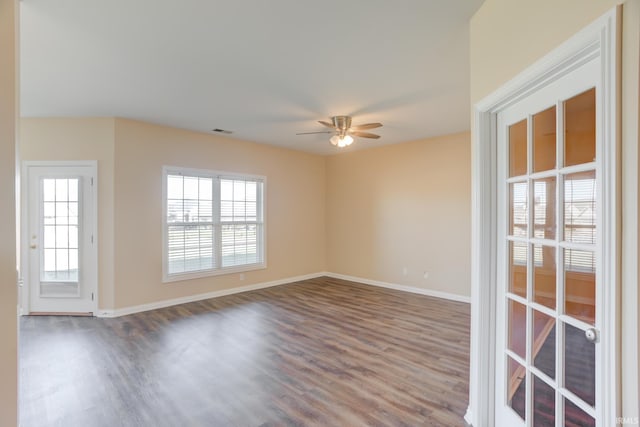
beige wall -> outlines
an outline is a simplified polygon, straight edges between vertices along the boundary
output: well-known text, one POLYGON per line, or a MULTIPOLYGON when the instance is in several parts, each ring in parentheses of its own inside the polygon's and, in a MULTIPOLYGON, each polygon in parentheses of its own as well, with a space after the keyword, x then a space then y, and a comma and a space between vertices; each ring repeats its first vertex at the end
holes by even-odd
POLYGON ((16 0, 0 0, 0 209, 0 237, 0 310, 0 335, 2 342, 0 349, 0 419, 0 426, 17 426, 17 315, 16 258, 16 200, 15 196, 16 162, 16 115, 17 111, 16 98, 17 79, 16 44, 18 6, 16 0))
POLYGON ((338 155, 327 158, 248 142, 123 119, 101 118, 32 118, 21 120, 23 160, 99 160, 99 257, 100 309, 115 309, 324 271, 469 296, 469 134, 462 134, 338 155), (163 165, 210 169, 267 176, 267 269, 245 273, 244 281, 236 274, 162 284, 161 203, 161 173, 163 165))
POLYGON ((529 66, 593 21, 622 1, 616 0, 486 0, 470 21, 470 59, 471 71, 470 75, 471 101, 472 105, 491 93, 529 66))
POLYGON ((114 134, 115 120, 111 118, 23 118, 20 122, 20 147, 22 159, 31 161, 38 160, 98 160, 98 242, 99 308, 111 310, 114 306, 114 277, 113 273, 114 235, 113 209, 114 201, 114 134))
POLYGON ((99 196, 98 204, 100 309, 110 310, 318 272, 325 271, 325 202, 324 159, 318 156, 231 139, 128 120, 108 118, 30 118, 21 120, 21 147, 24 160, 98 160, 99 196), (239 274, 228 275, 162 284, 161 173, 163 165, 198 168, 263 175, 267 176, 267 269, 245 273, 245 279, 241 281, 239 274))
POLYGON ((289 150, 232 139, 116 118, 115 133, 115 281, 116 285, 115 306, 119 308, 307 274, 325 271, 325 163, 322 157, 289 150), (243 281, 235 274, 162 284, 161 182, 163 165, 206 169, 262 175, 266 176, 267 269, 247 272, 243 281))
POLYGON ((416 287, 466 296, 470 296, 470 137, 467 132, 448 136, 336 155, 327 158, 327 263, 329 271, 379 281, 416 287), (424 272, 428 272, 428 279, 423 279, 424 272))
MULTIPOLYGON (((470 28, 471 106, 497 89, 593 21, 623 1, 619 0, 487 0, 472 18, 470 28)), ((638 255, 638 123, 639 119, 638 94, 640 43, 640 0, 629 0, 624 3, 622 33, 622 140, 623 162, 622 176, 623 190, 623 272, 621 305, 622 343, 622 415, 632 417, 638 415, 638 304, 638 266, 640 262, 638 255)))

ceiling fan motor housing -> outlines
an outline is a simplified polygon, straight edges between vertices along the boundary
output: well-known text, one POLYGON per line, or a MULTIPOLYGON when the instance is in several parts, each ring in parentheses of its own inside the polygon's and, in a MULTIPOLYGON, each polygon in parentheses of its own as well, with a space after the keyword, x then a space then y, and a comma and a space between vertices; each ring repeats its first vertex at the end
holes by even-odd
POLYGON ((332 119, 333 123, 337 130, 344 132, 346 132, 351 126, 351 120, 352 120, 350 116, 333 116, 332 119))

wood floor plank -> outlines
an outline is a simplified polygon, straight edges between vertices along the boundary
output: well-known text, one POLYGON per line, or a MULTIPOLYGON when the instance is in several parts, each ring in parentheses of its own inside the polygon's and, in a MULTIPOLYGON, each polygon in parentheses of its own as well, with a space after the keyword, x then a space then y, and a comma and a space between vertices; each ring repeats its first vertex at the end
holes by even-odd
POLYGON ((21 321, 20 350, 20 413, 22 426, 299 426, 462 426, 468 397, 469 305, 325 277, 110 319, 71 317, 24 317, 21 321))

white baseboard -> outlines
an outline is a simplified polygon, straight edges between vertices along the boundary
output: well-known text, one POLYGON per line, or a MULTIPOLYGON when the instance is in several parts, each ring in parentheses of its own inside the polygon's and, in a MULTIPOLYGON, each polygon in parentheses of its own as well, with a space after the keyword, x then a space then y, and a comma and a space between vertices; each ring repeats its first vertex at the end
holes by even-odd
POLYGON ((260 283, 216 291, 149 303, 145 304, 121 308, 113 310, 105 309, 101 309, 95 314, 97 317, 112 318, 171 306, 213 298, 245 292, 311 279, 324 276, 375 286, 413 293, 460 302, 470 303, 470 298, 465 296, 438 291, 395 284, 352 276, 328 272, 319 272, 310 274, 286 278, 273 281, 260 283))
POLYGON ((268 282, 265 282, 227 289, 166 300, 111 310, 100 309, 95 315, 98 317, 112 318, 152 310, 192 302, 229 295, 281 285, 315 278, 324 276, 326 273, 321 272, 286 278, 268 282))
POLYGON ((325 272, 324 275, 330 277, 350 281, 361 283, 369 285, 387 288, 401 291, 419 294, 449 300, 466 303, 470 303, 471 301, 470 297, 456 294, 409 286, 390 283, 375 280, 352 276, 329 272, 325 272))
POLYGON ((464 420, 467 425, 467 426, 472 427, 472 416, 471 409, 472 408, 468 407, 466 412, 464 416, 464 420))

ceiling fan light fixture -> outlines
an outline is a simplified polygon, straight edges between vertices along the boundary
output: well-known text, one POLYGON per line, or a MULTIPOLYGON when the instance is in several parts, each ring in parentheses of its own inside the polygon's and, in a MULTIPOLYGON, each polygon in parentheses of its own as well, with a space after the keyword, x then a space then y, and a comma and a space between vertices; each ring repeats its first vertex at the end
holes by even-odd
POLYGON ((353 142, 353 138, 349 135, 339 136, 341 135, 335 135, 330 138, 330 140, 331 144, 340 148, 342 148, 352 144, 353 142))

